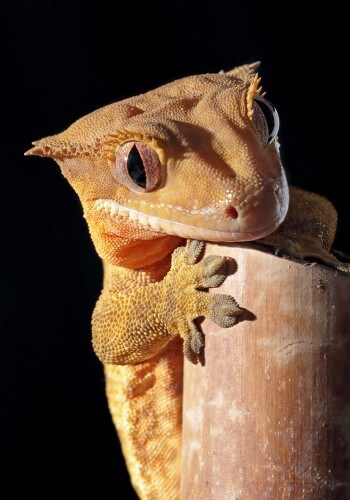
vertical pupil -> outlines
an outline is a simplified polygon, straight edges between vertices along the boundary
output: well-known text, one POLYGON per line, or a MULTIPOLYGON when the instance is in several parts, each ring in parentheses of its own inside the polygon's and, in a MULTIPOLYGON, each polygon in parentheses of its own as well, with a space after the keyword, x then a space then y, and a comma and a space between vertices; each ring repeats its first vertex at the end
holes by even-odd
POLYGON ((142 159, 135 144, 131 149, 128 156, 127 161, 127 169, 129 174, 131 178, 135 183, 137 185, 143 188, 147 187, 146 186, 146 175, 145 170, 142 159))

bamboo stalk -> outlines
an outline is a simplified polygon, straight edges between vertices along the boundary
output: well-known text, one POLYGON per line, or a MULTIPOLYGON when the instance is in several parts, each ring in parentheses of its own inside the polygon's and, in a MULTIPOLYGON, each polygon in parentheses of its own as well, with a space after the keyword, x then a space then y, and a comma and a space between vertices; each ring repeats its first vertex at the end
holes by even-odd
POLYGON ((218 499, 222 500, 247 499, 350 499, 350 277, 320 265, 310 265, 281 258, 258 250, 231 245, 208 244, 206 254, 231 256, 236 263, 236 269, 220 288, 209 292, 233 294, 241 307, 246 308, 241 321, 229 330, 221 329, 206 319, 202 325, 206 340, 204 366, 185 363, 184 390, 182 480, 181 499, 218 499))

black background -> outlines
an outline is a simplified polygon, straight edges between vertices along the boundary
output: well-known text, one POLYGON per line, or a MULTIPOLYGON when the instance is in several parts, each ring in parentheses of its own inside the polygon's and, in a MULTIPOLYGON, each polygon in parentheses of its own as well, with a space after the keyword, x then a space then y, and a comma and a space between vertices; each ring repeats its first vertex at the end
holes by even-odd
POLYGON ((1 120, 1 302, 1 428, 1 484, 3 498, 16 498, 20 489, 44 498, 97 491, 103 496, 110 492, 118 498, 134 498, 105 401, 102 369, 92 350, 90 342, 90 316, 101 286, 101 266, 90 241, 77 198, 52 160, 22 157, 32 140, 60 131, 81 116, 103 105, 150 89, 179 77, 197 73, 215 72, 258 59, 263 61, 261 70, 264 86, 280 113, 282 154, 290 182, 328 196, 341 215, 336 247, 349 251, 349 184, 346 178, 348 166, 348 82, 344 75, 347 59, 345 44, 348 28, 338 4, 306 12, 306 2, 282 2, 279 6, 266 2, 183 1, 143 2, 141 7, 134 2, 18 0, 2 6, 1 78, 2 92, 1 120))

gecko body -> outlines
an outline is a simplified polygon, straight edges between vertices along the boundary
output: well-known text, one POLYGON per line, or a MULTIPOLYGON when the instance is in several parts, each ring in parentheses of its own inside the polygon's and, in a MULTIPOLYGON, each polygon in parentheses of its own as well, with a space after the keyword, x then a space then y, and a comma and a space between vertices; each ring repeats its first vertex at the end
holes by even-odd
POLYGON ((333 264, 336 260, 328 251, 334 236, 337 215, 330 203, 319 196, 288 188, 276 141, 279 121, 276 110, 262 94, 256 63, 239 67, 227 73, 200 75, 182 79, 149 92, 102 108, 80 119, 62 133, 37 141, 27 154, 53 157, 80 198, 93 242, 104 263, 104 286, 93 313, 92 328, 94 349, 105 368, 108 403, 122 446, 134 487, 142 499, 179 499, 181 446, 182 378, 183 353, 196 364, 204 346, 204 339, 195 319, 206 316, 222 327, 232 326, 241 311, 232 296, 208 293, 207 289, 221 284, 226 276, 226 260, 221 257, 200 258, 204 241, 250 241, 255 240, 305 256, 317 256, 333 264))

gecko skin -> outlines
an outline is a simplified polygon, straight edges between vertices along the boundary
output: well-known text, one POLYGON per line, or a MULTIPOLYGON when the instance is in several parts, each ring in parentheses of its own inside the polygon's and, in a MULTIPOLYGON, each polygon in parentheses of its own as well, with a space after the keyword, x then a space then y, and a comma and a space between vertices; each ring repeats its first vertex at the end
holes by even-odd
POLYGON ((329 252, 336 226, 336 213, 330 202, 319 196, 288 187, 280 159, 277 145, 278 116, 273 107, 262 95, 255 64, 238 67, 227 73, 201 75, 184 78, 142 95, 107 106, 80 119, 62 133, 37 141, 27 154, 53 157, 80 198, 93 242, 104 263, 104 287, 93 314, 92 327, 94 349, 105 368, 107 394, 110 410, 118 432, 134 488, 142 499, 178 499, 179 495, 181 440, 183 351, 192 362, 197 362, 204 345, 203 336, 196 324, 196 318, 206 316, 223 327, 232 327, 240 310, 234 299, 226 295, 208 293, 207 289, 221 284, 226 277, 225 258, 212 256, 199 260, 204 241, 250 241, 264 238, 262 242, 298 255, 316 257, 337 265, 336 259, 329 252))

